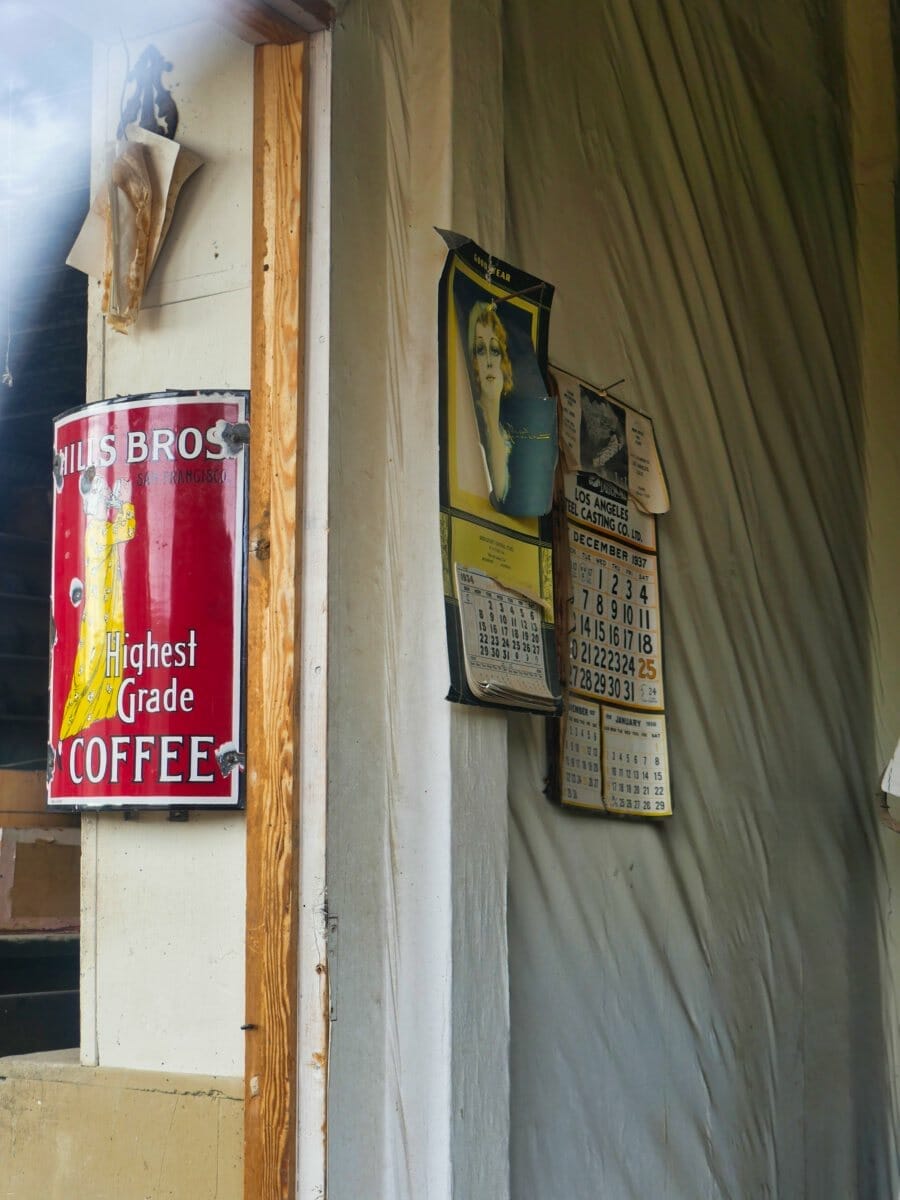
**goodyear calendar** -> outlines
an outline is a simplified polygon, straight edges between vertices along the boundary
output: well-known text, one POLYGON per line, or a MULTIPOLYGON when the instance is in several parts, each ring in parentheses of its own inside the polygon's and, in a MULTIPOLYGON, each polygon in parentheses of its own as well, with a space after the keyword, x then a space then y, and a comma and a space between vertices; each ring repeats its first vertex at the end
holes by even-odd
POLYGON ((464 237, 444 232, 449 249, 439 290, 440 444, 440 497, 444 597, 450 672, 448 699, 467 704, 496 706, 542 714, 558 714, 562 704, 556 647, 551 516, 558 449, 557 404, 546 383, 547 337, 553 286, 497 258, 464 237))
POLYGON ((559 391, 565 471, 562 502, 565 510, 556 524, 557 584, 557 618, 566 636, 559 639, 566 695, 565 710, 553 751, 559 766, 559 797, 563 804, 617 814, 660 817, 671 815, 665 707, 656 514, 668 509, 668 495, 650 420, 613 397, 561 372, 554 372, 559 391))

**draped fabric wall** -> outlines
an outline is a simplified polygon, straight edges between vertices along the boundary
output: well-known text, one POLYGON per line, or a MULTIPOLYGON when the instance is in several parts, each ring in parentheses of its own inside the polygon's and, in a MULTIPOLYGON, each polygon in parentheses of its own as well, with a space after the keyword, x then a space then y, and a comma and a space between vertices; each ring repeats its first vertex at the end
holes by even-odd
MULTIPOLYGON (((897 845, 886 872, 876 831, 873 696, 883 725, 894 718, 870 675, 870 643, 864 417, 871 418, 873 288, 856 289, 878 242, 857 243, 860 140, 850 141, 843 20, 870 0, 677 0, 349 0, 334 30, 328 901, 341 926, 328 974, 336 1013, 329 1056, 329 1195, 492 1200, 506 1195, 508 1116, 513 1200, 896 1200, 897 1190, 889 885, 900 877, 897 845), (436 297, 442 250, 432 226, 458 229, 557 287, 551 320, 551 359, 599 386, 625 376, 622 397, 653 415, 669 479, 673 511, 659 521, 673 819, 659 824, 619 822, 551 808, 542 793, 545 764, 540 721, 508 718, 509 870, 507 919, 506 714, 448 710, 437 523, 436 297), (507 1107, 507 933, 511 1040, 507 1107)), ((862 164, 867 186, 890 181, 892 155, 862 164)), ((879 543, 892 519, 882 498, 879 543)))
POLYGON ((880 860, 874 826, 861 399, 852 198, 839 8, 829 0, 787 5, 771 0, 572 1, 564 6, 505 0, 503 53, 508 257, 558 287, 551 323, 551 360, 601 386, 624 375, 623 397, 652 414, 667 468, 673 509, 660 523, 669 740, 675 817, 655 827, 556 811, 542 798, 541 726, 524 718, 510 722, 511 1195, 517 1200, 646 1200, 886 1198, 896 1194, 896 1158, 882 1002, 885 937, 878 906, 880 860))

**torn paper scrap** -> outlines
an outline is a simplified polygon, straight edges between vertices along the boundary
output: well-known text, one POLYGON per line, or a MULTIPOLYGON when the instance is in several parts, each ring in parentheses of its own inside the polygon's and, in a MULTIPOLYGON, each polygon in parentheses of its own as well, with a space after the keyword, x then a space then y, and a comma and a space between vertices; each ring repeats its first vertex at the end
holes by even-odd
POLYGON ((143 147, 130 142, 112 165, 108 184, 109 202, 108 231, 103 279, 103 308, 111 327, 121 332, 126 331, 136 320, 147 276, 152 199, 152 190, 143 147))
POLYGON ((574 376, 552 367, 551 374, 557 385, 560 408, 560 440, 564 464, 568 472, 596 475, 629 496, 647 513, 665 513, 670 506, 668 489, 650 418, 601 389, 596 389, 574 376))
POLYGON ((129 141, 137 142, 144 147, 152 191, 152 207, 150 233, 148 281, 155 265, 171 224, 176 202, 184 183, 203 164, 200 156, 170 139, 146 130, 136 125, 129 125, 126 131, 129 141))
POLYGON ((71 266, 104 282, 102 307, 111 327, 125 333, 136 319, 147 284, 171 224, 175 205, 183 184, 202 164, 200 157, 171 140, 131 124, 127 130, 127 138, 110 150, 106 184, 99 190, 66 262, 71 266))
POLYGON ((890 796, 900 797, 900 741, 899 739, 892 756, 885 769, 881 783, 881 790, 890 796))

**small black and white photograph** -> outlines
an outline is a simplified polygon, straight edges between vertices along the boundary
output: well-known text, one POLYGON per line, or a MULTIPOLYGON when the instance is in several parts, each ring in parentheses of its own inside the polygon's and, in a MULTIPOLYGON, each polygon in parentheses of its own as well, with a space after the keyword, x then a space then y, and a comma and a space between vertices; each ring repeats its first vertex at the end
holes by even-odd
POLYGON ((597 475, 627 491, 629 484, 629 460, 626 433, 626 419, 625 410, 611 399, 582 386, 580 390, 581 409, 580 440, 579 452, 582 471, 597 475))

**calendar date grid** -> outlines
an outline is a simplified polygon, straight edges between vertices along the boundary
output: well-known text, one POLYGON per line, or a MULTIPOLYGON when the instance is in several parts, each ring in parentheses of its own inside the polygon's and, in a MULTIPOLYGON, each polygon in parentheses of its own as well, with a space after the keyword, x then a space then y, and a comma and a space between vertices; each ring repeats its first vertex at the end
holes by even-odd
POLYGON ((572 548, 572 580, 573 590, 570 627, 570 686, 575 692, 591 698, 613 700, 631 707, 660 711, 663 707, 659 643, 658 587, 654 558, 649 560, 655 569, 636 567, 580 546, 572 548))

